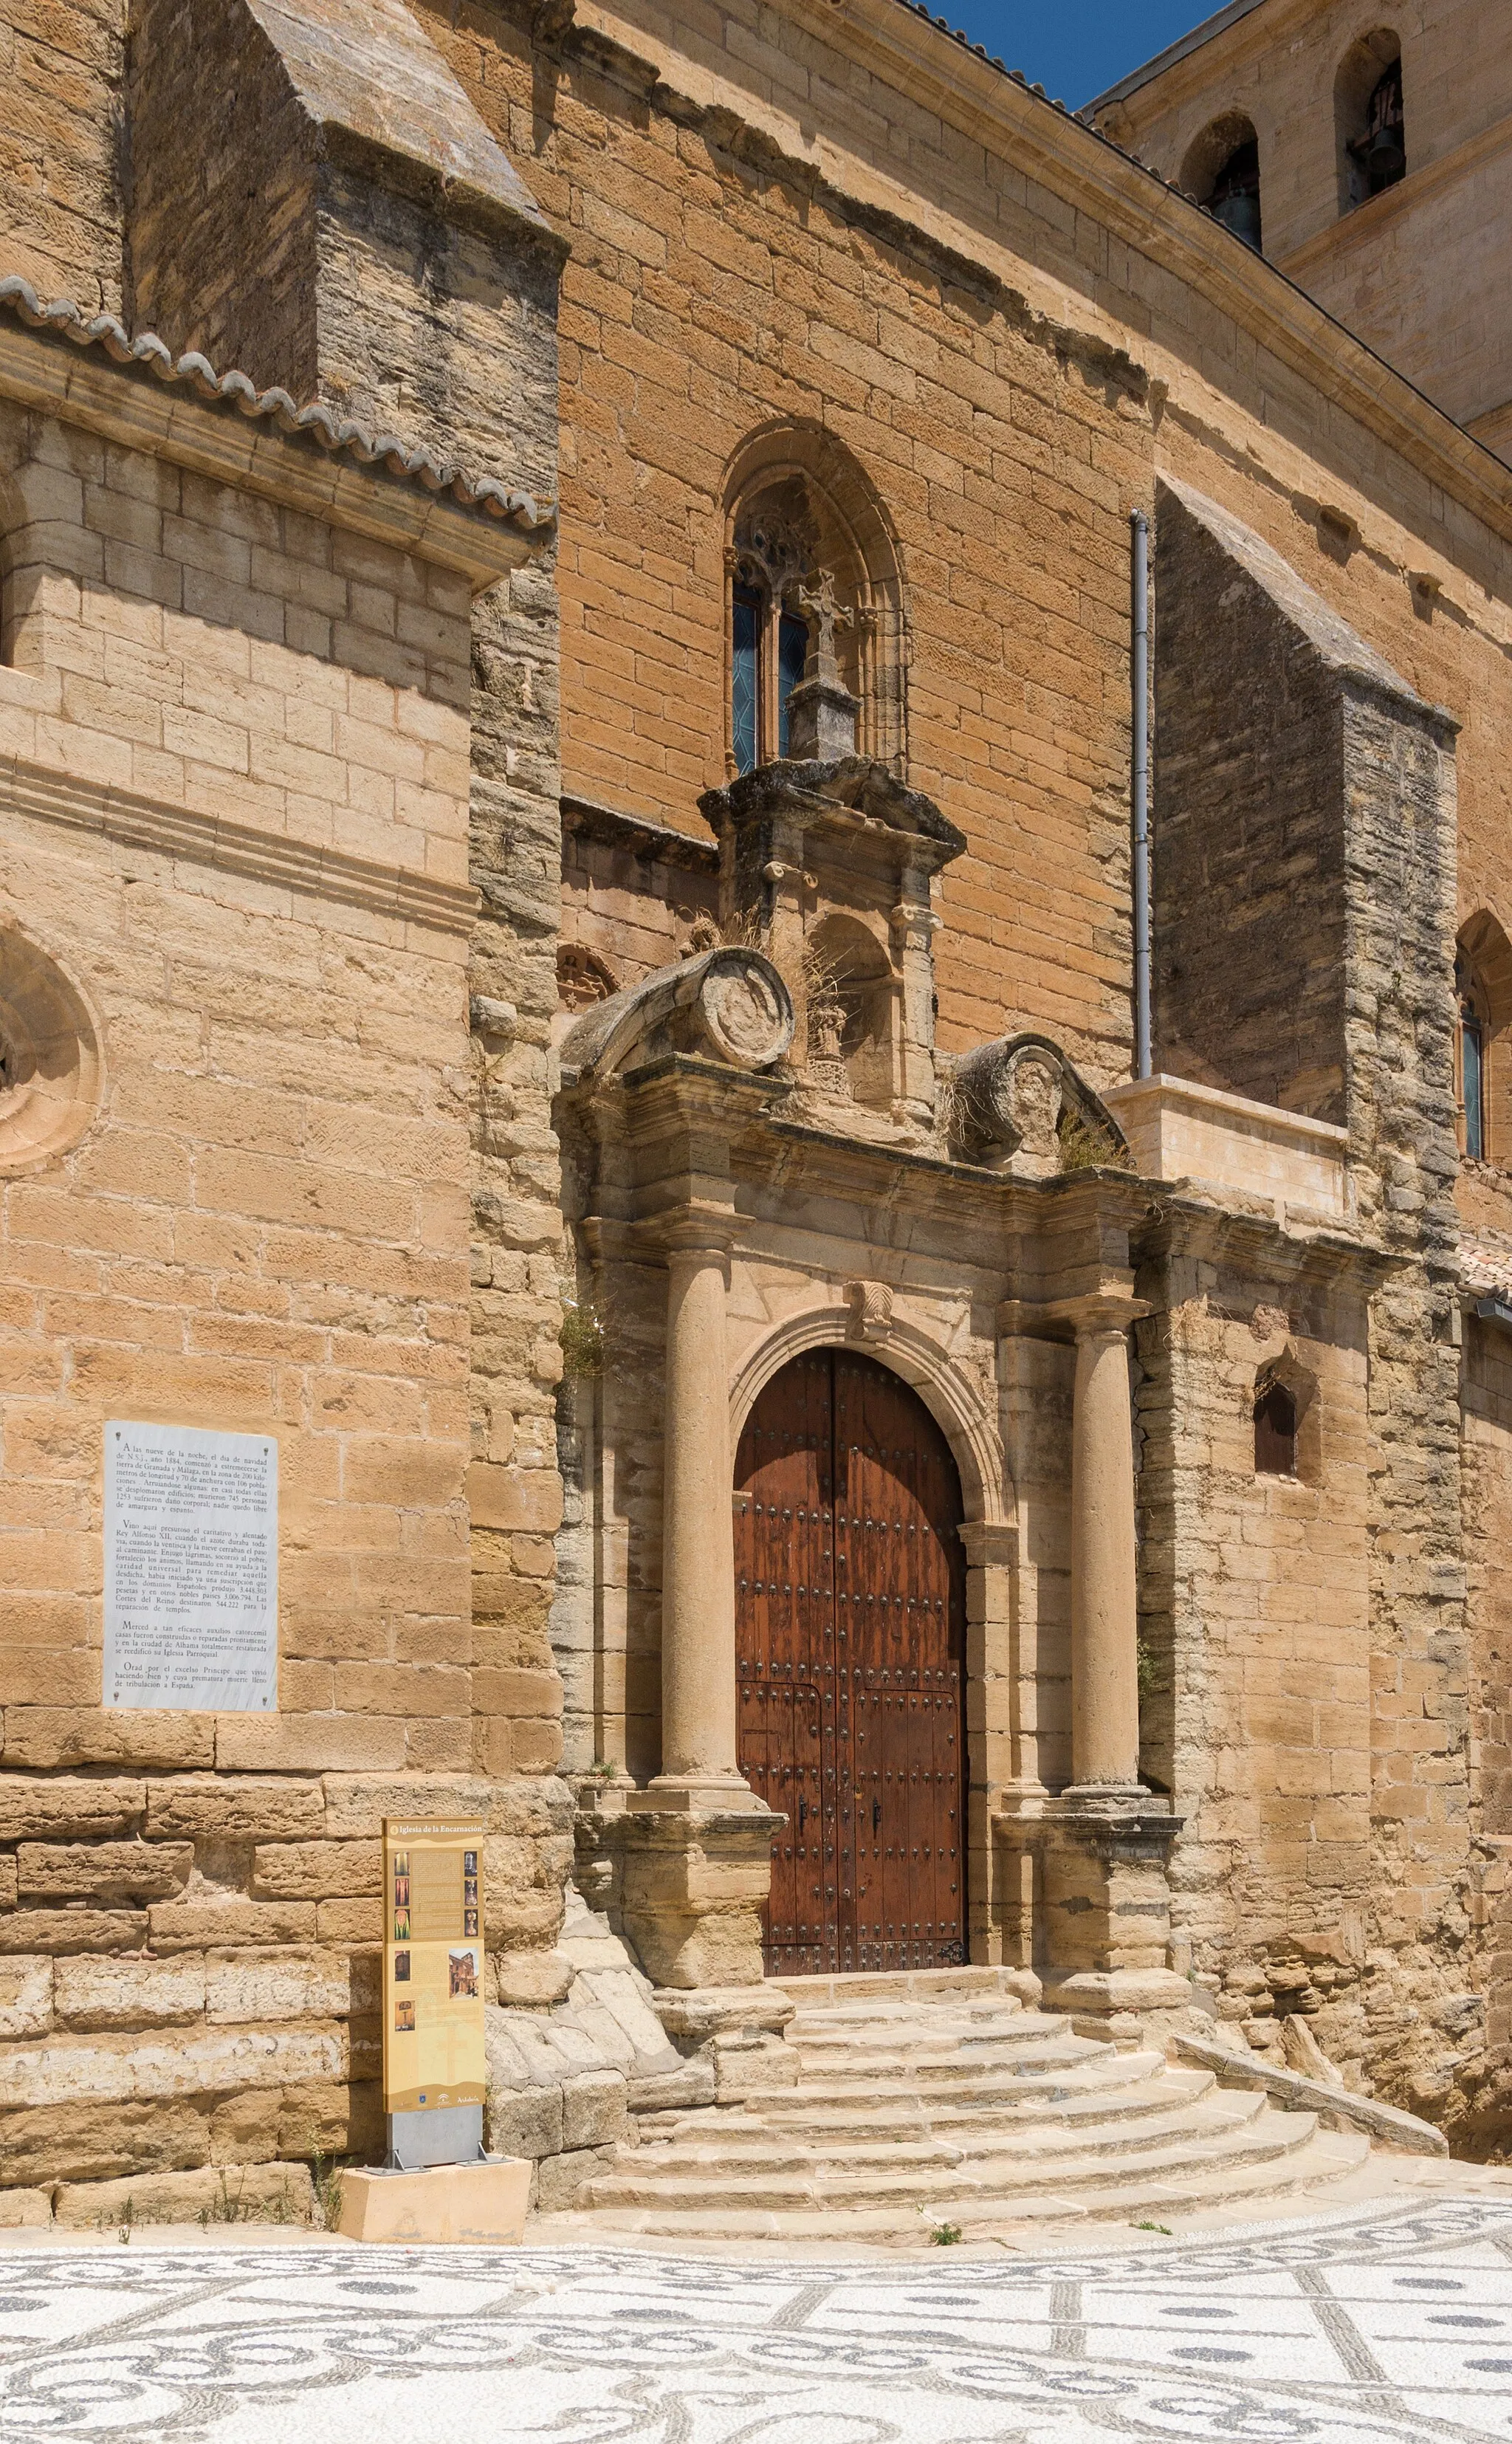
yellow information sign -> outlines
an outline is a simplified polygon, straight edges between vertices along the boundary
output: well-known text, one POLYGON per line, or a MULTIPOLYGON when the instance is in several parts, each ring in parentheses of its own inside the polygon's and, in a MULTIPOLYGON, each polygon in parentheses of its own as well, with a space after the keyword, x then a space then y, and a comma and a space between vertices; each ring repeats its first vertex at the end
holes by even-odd
POLYGON ((391 2115, 483 2103, 486 2086, 481 1823, 452 1820, 384 1820, 385 1927, 383 2076, 385 2110, 391 2115))

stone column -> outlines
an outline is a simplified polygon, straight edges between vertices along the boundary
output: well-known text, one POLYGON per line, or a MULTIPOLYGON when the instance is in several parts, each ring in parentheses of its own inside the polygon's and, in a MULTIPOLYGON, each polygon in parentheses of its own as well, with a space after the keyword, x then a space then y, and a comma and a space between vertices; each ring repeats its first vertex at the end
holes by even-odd
POLYGON ((673 1223, 661 1241, 668 1273, 663 1440, 660 1772, 630 1801, 633 1807, 688 1813, 764 1809, 740 1773, 738 1763, 734 1566, 725 1307, 730 1235, 717 1215, 691 1213, 673 1223))
POLYGON ((1098 1314, 1078 1322, 1072 1444, 1072 1768, 1074 1787, 1137 1790, 1139 1733, 1136 1632, 1137 1620, 1132 1426, 1125 1324, 1098 1314))
POLYGON ((670 1247, 665 1388, 661 1668, 662 1687, 662 1768, 653 1787, 665 1805, 674 1788, 706 1805, 754 1805, 754 1797, 738 1771, 734 1572, 725 1318, 728 1246, 708 1233, 677 1240, 670 1247))

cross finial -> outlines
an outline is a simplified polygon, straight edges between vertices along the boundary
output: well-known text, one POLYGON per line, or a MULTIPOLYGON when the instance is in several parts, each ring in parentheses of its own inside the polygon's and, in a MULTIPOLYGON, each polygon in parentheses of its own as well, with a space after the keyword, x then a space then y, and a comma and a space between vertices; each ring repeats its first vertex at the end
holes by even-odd
POLYGON ((799 590, 799 602, 809 621, 809 639, 804 679, 818 678, 836 685, 840 681, 835 640, 837 632, 851 628, 854 614, 838 601, 833 574, 827 569, 821 569, 799 590))

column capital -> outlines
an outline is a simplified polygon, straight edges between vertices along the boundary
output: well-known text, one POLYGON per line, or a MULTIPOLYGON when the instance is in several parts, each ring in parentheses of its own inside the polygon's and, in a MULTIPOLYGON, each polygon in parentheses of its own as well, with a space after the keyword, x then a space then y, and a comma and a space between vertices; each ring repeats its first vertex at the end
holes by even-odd
POLYGON ((661 1258, 669 1267, 676 1261, 701 1258, 727 1265, 738 1234, 738 1220, 730 1208, 720 1203, 690 1203, 659 1215, 642 1220, 635 1229, 635 1235, 646 1254, 661 1258))
POLYGON ((1134 1323, 1155 1312, 1152 1302, 1134 1296, 1131 1290, 1110 1283, 1096 1290, 1075 1296, 1045 1301, 1006 1300, 999 1305, 996 1324, 1000 1336, 1082 1342, 1125 1333, 1134 1323))

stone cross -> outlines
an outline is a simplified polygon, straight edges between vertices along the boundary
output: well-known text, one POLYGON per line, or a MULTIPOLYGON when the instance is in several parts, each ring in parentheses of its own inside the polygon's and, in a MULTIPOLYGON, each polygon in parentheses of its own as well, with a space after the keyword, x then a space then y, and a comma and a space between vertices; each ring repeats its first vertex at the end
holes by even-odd
POLYGON ((799 588, 799 602, 809 622, 809 641, 803 679, 817 679, 834 685, 841 683, 835 643, 837 631, 848 629, 853 623, 854 612, 839 602, 832 572, 821 568, 809 583, 799 588))

